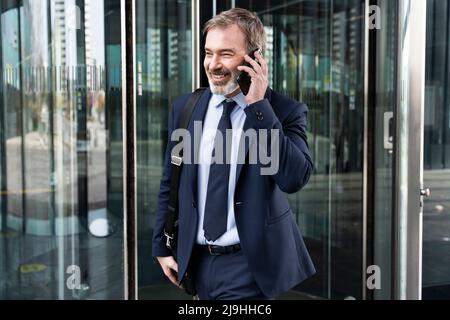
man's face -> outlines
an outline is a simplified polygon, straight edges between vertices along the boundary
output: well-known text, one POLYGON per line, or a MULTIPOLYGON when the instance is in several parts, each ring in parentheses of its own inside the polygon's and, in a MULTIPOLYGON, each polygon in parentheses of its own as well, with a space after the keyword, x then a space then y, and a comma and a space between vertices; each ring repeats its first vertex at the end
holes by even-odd
POLYGON ((245 36, 236 24, 223 29, 219 28, 210 29, 207 34, 205 46, 205 55, 204 66, 212 92, 219 95, 227 95, 234 92, 238 87, 236 80, 238 73, 237 67, 243 64, 245 54, 247 54, 245 36))

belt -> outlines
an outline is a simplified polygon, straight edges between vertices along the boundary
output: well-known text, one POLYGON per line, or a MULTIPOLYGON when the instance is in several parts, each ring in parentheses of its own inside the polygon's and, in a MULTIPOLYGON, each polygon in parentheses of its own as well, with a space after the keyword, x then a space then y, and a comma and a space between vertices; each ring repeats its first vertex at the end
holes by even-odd
POLYGON ((241 250, 241 248, 240 244, 237 244, 228 246, 206 245, 197 245, 197 246, 201 251, 205 251, 209 254, 215 256, 230 254, 237 252, 241 250))

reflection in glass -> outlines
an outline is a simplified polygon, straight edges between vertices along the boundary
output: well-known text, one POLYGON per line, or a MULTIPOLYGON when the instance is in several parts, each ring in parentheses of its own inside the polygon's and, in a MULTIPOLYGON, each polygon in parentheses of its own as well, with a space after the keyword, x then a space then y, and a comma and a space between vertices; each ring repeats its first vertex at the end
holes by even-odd
POLYGON ((380 2, 382 24, 383 28, 376 31, 377 40, 376 67, 376 79, 375 120, 376 125, 375 132, 375 173, 375 188, 374 219, 373 223, 374 251, 373 264, 379 266, 381 271, 381 289, 374 291, 374 299, 391 299, 391 285, 392 281, 391 270, 392 241, 391 234, 393 203, 393 170, 394 155, 392 147, 385 143, 385 129, 393 136, 393 113, 396 102, 396 34, 397 4, 392 0, 391 2, 380 2))
POLYGON ((122 259, 116 254, 122 250, 122 176, 120 164, 122 159, 120 87, 120 32, 111 37, 108 32, 120 30, 120 2, 116 0, 56 0, 42 1, 24 0, 1 3, 1 90, 0 113, 1 127, 0 148, 2 152, 0 166, 2 227, 0 237, 0 299, 60 299, 123 298, 122 259))
POLYGON ((316 170, 305 189, 289 197, 292 209, 296 214, 298 224, 318 271, 317 275, 299 286, 292 294, 293 299, 296 293, 302 292, 325 298, 344 298, 350 296, 361 299, 362 239, 362 190, 364 103, 364 1, 267 1, 237 0, 235 5, 257 12, 266 27, 268 42, 266 57, 269 61, 270 75, 270 84, 274 90, 303 102, 309 106, 308 125, 308 139, 316 170))
POLYGON ((139 266, 138 275, 139 298, 144 299, 186 298, 181 291, 168 283, 158 264, 153 263, 151 248, 152 229, 155 217, 157 205, 157 200, 168 133, 167 125, 170 108, 175 98, 192 91, 192 60, 191 5, 190 1, 160 0, 136 0, 136 66, 138 83, 137 92, 137 183, 138 243, 139 266))
POLYGON ((448 266, 450 261, 450 128, 449 94, 450 90, 449 75, 449 63, 450 57, 448 32, 450 24, 450 4, 446 1, 430 0, 427 4, 427 36, 426 69, 425 113, 424 128, 424 186, 431 189, 431 197, 424 199, 423 218, 423 260, 422 264, 423 272, 423 288, 422 293, 423 299, 450 299, 450 270, 448 266))

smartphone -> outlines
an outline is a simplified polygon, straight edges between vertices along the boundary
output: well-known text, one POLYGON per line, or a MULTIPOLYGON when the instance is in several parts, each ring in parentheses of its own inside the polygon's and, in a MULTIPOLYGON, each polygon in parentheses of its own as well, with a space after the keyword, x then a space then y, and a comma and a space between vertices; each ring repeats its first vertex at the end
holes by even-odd
MULTIPOLYGON (((247 95, 250 88, 251 82, 251 78, 247 72, 243 71, 238 75, 238 76, 236 80, 241 90, 244 95, 247 95)), ((249 53, 249 56, 253 59, 255 59, 255 53, 260 49, 258 48, 253 50, 249 53)), ((245 61, 244 65, 250 67, 252 66, 249 63, 245 61)))

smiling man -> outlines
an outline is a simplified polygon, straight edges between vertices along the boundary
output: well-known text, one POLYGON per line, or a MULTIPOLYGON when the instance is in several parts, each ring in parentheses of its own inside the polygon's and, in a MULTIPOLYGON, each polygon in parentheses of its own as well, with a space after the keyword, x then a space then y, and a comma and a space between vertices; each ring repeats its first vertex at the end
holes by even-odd
MULTIPOLYGON (((309 180, 313 167, 306 138, 307 108, 304 104, 287 98, 268 88, 268 65, 263 56, 266 49, 266 36, 262 22, 255 14, 245 9, 236 8, 221 13, 206 23, 204 30, 206 36, 204 68, 209 80, 209 88, 203 92, 191 116, 188 129, 194 136, 194 123, 200 121, 203 127, 198 150, 200 163, 184 164, 178 191, 179 232, 178 237, 178 253, 175 261, 166 245, 164 227, 168 210, 172 170, 171 153, 174 143, 168 143, 164 171, 160 189, 158 209, 153 238, 153 252, 168 279, 177 286, 185 276, 189 265, 196 290, 200 299, 273 299, 313 275, 315 270, 289 205, 286 194, 298 192, 309 180), (228 136, 224 133, 228 130, 239 132, 267 130, 269 135, 258 135, 258 143, 264 142, 270 145, 270 131, 276 131, 280 137, 274 153, 279 159, 279 170, 273 175, 261 175, 261 164, 239 163, 240 152, 248 153, 248 148, 240 149, 241 136, 237 134, 228 136), (247 72, 251 82, 248 92, 245 96, 236 78, 241 72, 247 72), (232 151, 217 162, 218 139, 232 151), (248 54, 258 48, 253 60, 248 54)), ((190 95, 179 98, 173 105, 169 121, 169 141, 173 131, 179 127, 181 115, 190 95)))

